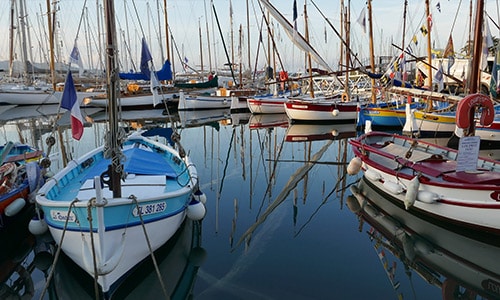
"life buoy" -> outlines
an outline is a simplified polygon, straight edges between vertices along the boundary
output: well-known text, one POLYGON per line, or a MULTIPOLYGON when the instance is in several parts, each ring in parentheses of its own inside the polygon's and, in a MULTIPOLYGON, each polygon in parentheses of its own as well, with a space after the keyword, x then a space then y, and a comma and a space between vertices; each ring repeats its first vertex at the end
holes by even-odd
POLYGON ((458 103, 456 115, 456 123, 457 127, 464 129, 469 128, 474 120, 471 120, 471 114, 472 110, 475 110, 475 107, 482 108, 481 115, 479 122, 482 126, 488 126, 492 124, 494 120, 495 112, 492 102, 489 97, 483 94, 476 93, 467 96, 458 103))
POLYGON ((349 98, 348 99, 348 94, 345 92, 344 91, 341 95, 341 101, 343 102, 347 102, 349 98))
POLYGON ((288 72, 284 71, 280 71, 279 76, 280 81, 283 82, 287 81, 288 79, 288 72))

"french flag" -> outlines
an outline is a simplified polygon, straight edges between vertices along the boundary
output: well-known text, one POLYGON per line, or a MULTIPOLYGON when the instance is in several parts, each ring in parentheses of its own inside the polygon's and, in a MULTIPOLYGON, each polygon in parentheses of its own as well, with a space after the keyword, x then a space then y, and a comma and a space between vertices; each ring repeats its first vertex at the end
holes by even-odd
POLYGON ((83 119, 77 99, 77 95, 72 76, 71 71, 68 71, 61 101, 61 107, 67 110, 71 111, 71 119, 72 137, 77 140, 80 140, 83 134, 84 128, 83 123, 83 119))

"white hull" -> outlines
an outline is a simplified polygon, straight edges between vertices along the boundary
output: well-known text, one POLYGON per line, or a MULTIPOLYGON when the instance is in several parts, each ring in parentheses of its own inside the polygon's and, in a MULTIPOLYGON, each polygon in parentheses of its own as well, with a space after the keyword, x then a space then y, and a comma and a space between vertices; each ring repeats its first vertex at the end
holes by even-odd
MULTIPOLYGON (((12 89, 0 89, 0 103, 15 105, 30 105, 53 104, 59 104, 61 100, 63 91, 59 91, 53 92, 49 90, 34 90, 12 89)), ((84 98, 95 96, 100 93, 94 92, 77 92, 77 101, 82 105, 84 98)))
POLYGON ((362 160, 362 169, 366 180, 375 188, 390 195, 397 201, 398 205, 415 213, 424 214, 431 218, 452 224, 464 233, 477 238, 483 235, 485 240, 500 237, 500 222, 498 215, 500 208, 499 198, 500 192, 500 166, 493 160, 478 158, 477 163, 477 169, 469 171, 457 171, 457 151, 452 149, 430 144, 401 136, 383 133, 373 132, 350 141, 356 156, 362 160))
POLYGON ((249 109, 252 113, 257 114, 274 114, 285 113, 285 108, 284 104, 287 100, 287 97, 256 97, 252 98, 248 98, 247 101, 249 109))
POLYGON ((230 109, 231 105, 231 96, 220 96, 212 95, 214 96, 196 95, 187 95, 181 92, 179 96, 179 100, 178 109, 181 110, 192 110, 215 109, 230 109))

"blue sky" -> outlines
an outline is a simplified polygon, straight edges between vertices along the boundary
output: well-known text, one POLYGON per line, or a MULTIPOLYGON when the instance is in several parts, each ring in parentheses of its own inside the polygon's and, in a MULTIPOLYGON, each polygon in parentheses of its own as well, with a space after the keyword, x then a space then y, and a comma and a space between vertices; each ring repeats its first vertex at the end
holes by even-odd
MULTIPOLYGON (((228 52, 237 55, 239 42, 239 27, 242 26, 243 61, 246 66, 248 59, 247 49, 249 48, 252 68, 256 60, 259 68, 265 65, 262 46, 258 47, 258 35, 261 19, 260 7, 258 0, 167 0, 168 17, 176 47, 174 60, 187 58, 189 63, 195 67, 200 67, 200 48, 199 25, 202 31, 202 45, 205 69, 209 65, 207 33, 210 39, 211 62, 220 66, 226 62, 221 36, 214 18, 212 3, 217 14, 228 52), (247 42, 247 2, 250 8, 250 43, 247 42), (230 46, 231 30, 233 34, 234 47, 230 46), (230 24, 230 6, 232 6, 232 28, 230 24), (257 52, 261 57, 257 59, 257 52)), ((161 25, 158 24, 157 1, 153 0, 115 1, 117 13, 120 45, 128 45, 129 51, 121 50, 123 68, 131 68, 132 58, 137 65, 140 53, 140 38, 144 35, 148 41, 157 66, 161 66, 161 60, 158 31, 161 25)), ((449 0, 431 1, 431 11, 433 20, 432 39, 435 48, 445 48, 448 36, 452 33, 456 50, 461 48, 469 36, 469 11, 470 1, 449 0), (441 12, 437 9, 438 2, 441 12)), ((391 44, 401 44, 403 37, 403 0, 372 0, 375 55, 395 54, 396 50, 391 44)), ((306 0, 309 19, 310 42, 325 59, 336 69, 341 41, 320 14, 310 0, 306 0)), ((84 0, 61 0, 59 4, 58 43, 61 58, 67 59, 71 50, 84 4, 84 0)), ((86 1, 88 29, 83 26, 78 36, 78 44, 85 66, 90 66, 89 61, 97 61, 97 33, 96 0, 86 1)), ((34 60, 46 58, 45 43, 41 37, 46 30, 38 28, 46 26, 46 19, 39 16, 46 11, 46 0, 28 0, 29 6, 27 13, 32 29, 31 37, 34 60)), ((414 50, 425 56, 425 40, 419 29, 425 20, 425 0, 408 0, 405 43, 409 43, 414 34, 420 42, 414 50)), ((351 48, 361 58, 367 59, 369 54, 368 35, 363 33, 361 25, 356 22, 365 4, 365 0, 351 0, 351 48)), ((275 33, 279 53, 289 68, 301 68, 304 64, 303 54, 293 45, 280 27, 276 25, 275 33)), ((340 30, 340 1, 322 0, 313 0, 339 32, 340 30)), ((6 29, 1 31, 3 41, 8 40, 9 1, 1 1, 0 6, 0 27, 6 29)), ((287 19, 292 20, 293 0, 270 0, 287 19)), ((297 0, 298 16, 298 31, 304 33, 304 0, 297 0)), ((487 12, 494 20, 498 20, 498 11, 495 1, 486 1, 487 12)), ((0 48, 0 60, 8 60, 8 43, 1 43, 0 48)), ((494 36, 499 36, 497 28, 490 22, 491 31, 494 36)), ((163 24, 163 15, 161 11, 160 19, 163 24)), ((160 6, 163 6, 163 0, 159 0, 160 6)))

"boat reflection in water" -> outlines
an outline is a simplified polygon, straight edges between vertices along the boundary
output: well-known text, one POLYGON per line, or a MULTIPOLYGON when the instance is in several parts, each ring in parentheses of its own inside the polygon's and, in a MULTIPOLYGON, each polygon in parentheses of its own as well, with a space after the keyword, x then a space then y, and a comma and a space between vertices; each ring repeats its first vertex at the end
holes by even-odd
POLYGON ((497 242, 484 243, 461 235, 449 229, 450 224, 439 224, 439 220, 425 220, 393 204, 390 199, 386 198, 370 186, 369 182, 362 178, 358 185, 351 186, 352 196, 348 197, 347 203, 350 209, 358 215, 360 223, 359 230, 363 231, 366 225, 370 226, 367 231, 369 238, 373 241, 375 249, 394 288, 399 297, 404 296, 398 290, 399 284, 396 269, 396 263, 388 263, 387 250, 403 263, 406 275, 411 275, 410 270, 415 272, 429 283, 441 288, 443 299, 500 299, 500 248, 494 245, 497 242))
MULTIPOLYGON (((201 246, 201 222, 187 219, 174 236, 163 246, 154 252, 158 270, 154 265, 153 260, 149 257, 137 266, 132 272, 120 285, 113 295, 113 299, 186 299, 190 298, 199 267, 203 262, 206 256, 206 252, 201 246)), ((53 291, 59 299, 95 299, 94 283, 91 278, 79 268, 67 257, 63 255, 56 267, 54 279, 54 284, 57 288, 53 291)))
POLYGON ((294 123, 289 126, 286 135, 286 142, 299 142, 321 140, 338 140, 345 139, 356 136, 356 128, 354 124, 316 124, 298 123, 294 123))

